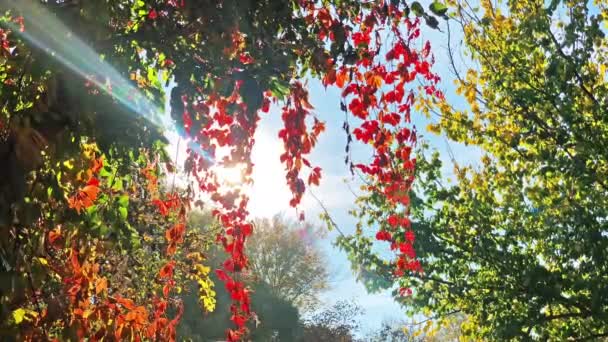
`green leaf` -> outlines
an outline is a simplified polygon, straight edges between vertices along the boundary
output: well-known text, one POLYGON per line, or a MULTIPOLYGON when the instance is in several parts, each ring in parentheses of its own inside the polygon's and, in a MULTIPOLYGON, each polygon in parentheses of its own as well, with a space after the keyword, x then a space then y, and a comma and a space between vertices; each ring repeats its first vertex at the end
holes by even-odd
POLYGON ((111 173, 107 170, 105 166, 100 170, 99 176, 100 174, 100 177, 102 177, 106 178, 111 176, 111 173))
POLYGON ((416 16, 419 17, 423 16, 424 14, 424 9, 422 5, 417 1, 414 1, 411 5, 411 9, 416 16))
POLYGON ((448 9, 446 5, 440 2, 434 1, 436 2, 431 3, 429 7, 429 10, 436 15, 440 16, 444 16, 447 12, 448 9))
POLYGON ((118 210, 122 219, 125 220, 126 220, 128 216, 128 212, 127 208, 123 207, 119 207, 118 210))
POLYGON ((269 85, 270 86, 270 90, 272 93, 272 95, 279 99, 282 99, 286 97, 289 93, 289 86, 283 83, 276 78, 272 78, 269 85))
POLYGON ((123 182, 121 178, 118 178, 114 180, 114 184, 112 186, 112 190, 118 191, 122 191, 124 189, 123 186, 123 182))
POLYGON ((119 206, 124 207, 128 207, 129 201, 129 196, 127 195, 123 195, 119 197, 118 202, 119 206))

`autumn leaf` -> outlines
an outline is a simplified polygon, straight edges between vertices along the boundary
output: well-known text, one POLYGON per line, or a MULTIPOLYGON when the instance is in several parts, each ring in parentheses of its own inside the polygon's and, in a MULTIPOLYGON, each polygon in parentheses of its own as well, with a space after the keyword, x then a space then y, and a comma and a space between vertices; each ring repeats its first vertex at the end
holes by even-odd
POLYGON ((104 277, 100 278, 98 278, 95 283, 95 290, 96 294, 98 294, 107 289, 108 285, 108 282, 106 278, 104 277))
POLYGON ((164 265, 159 272, 159 276, 162 278, 170 278, 173 276, 174 266, 175 268, 175 263, 176 262, 172 261, 164 265))
POLYGON ((57 227, 56 229, 50 231, 48 234, 49 243, 55 247, 59 247, 58 243, 61 238, 62 238, 61 231, 61 227, 57 227))
POLYGON ((346 68, 342 68, 341 70, 336 73, 336 80, 335 85, 340 88, 343 88, 345 84, 349 81, 349 77, 348 72, 346 68))
POLYGON ((91 207, 96 199, 100 190, 99 187, 99 181, 95 178, 91 178, 87 183, 87 185, 81 189, 73 196, 68 199, 68 203, 70 208, 74 209, 80 214, 80 210, 91 207))
POLYGON ((94 174, 96 174, 102 169, 104 165, 103 161, 103 157, 100 157, 92 160, 92 165, 90 169, 90 171, 94 174))

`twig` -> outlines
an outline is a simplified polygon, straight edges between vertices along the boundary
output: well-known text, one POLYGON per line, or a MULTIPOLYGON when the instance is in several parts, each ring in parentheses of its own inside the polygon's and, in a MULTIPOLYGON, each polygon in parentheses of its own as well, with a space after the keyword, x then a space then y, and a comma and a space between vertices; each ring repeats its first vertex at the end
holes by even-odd
POLYGON ((421 321, 417 323, 414 323, 406 324, 411 327, 420 325, 425 323, 429 321, 435 320, 439 318, 443 318, 461 312, 461 310, 456 310, 449 312, 446 314, 440 315, 436 315, 429 318, 421 321))
POLYGON ((316 196, 312 190, 308 190, 311 195, 317 202, 323 211, 326 217, 329 222, 333 227, 342 237, 346 238, 346 235, 342 232, 337 224, 333 219, 330 214, 328 210, 320 199, 316 196))

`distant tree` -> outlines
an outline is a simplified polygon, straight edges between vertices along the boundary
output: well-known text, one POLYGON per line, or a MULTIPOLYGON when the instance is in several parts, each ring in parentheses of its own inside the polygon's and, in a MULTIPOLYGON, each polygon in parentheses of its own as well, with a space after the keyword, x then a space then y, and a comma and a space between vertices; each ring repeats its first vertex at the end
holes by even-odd
POLYGON ((424 341, 423 337, 417 337, 415 333, 411 332, 407 327, 405 322, 397 321, 390 321, 385 320, 381 324, 380 328, 369 333, 365 336, 365 341, 374 342, 411 342, 424 341))
POLYGON ((461 325, 467 322, 467 316, 460 314, 441 319, 435 319, 431 318, 416 322, 408 322, 404 320, 384 320, 379 328, 366 334, 364 341, 369 342, 457 342, 461 340, 462 334, 461 325))
POLYGON ((460 314, 454 314, 449 317, 436 322, 432 332, 424 332, 424 341, 429 342, 457 342, 463 340, 463 327, 471 324, 467 316, 460 314))
POLYGON ((314 245, 314 239, 319 236, 310 224, 298 222, 291 222, 278 215, 270 219, 256 220, 256 233, 251 237, 248 249, 250 257, 250 265, 252 274, 255 280, 266 283, 270 291, 276 296, 284 299, 304 310, 310 310, 318 301, 317 295, 328 286, 328 274, 322 254, 314 245))
MULTIPOLYGON (((300 323, 298 309, 291 303, 274 295, 265 283, 257 282, 252 287, 251 299, 255 309, 256 319, 249 322, 248 327, 250 333, 247 338, 253 341, 294 341, 300 334, 300 323)), ((183 298, 184 302, 184 316, 181 321, 178 330, 179 335, 186 339, 194 341, 219 341, 224 339, 226 329, 230 329, 230 296, 221 286, 216 289, 216 310, 204 316, 200 314, 200 309, 196 299, 196 292, 192 283, 190 290, 185 291, 183 298)), ((213 281, 218 282, 217 277, 212 277, 213 281)))
MULTIPOLYGON (((298 309, 292 302, 279 296, 263 281, 251 281, 251 300, 254 307, 256 318, 248 323, 250 333, 247 338, 256 341, 294 341, 300 335, 301 327, 298 309)), ((183 293, 184 309, 184 316, 177 331, 181 337, 195 341, 216 341, 223 340, 227 329, 231 328, 230 295, 223 287, 215 288, 216 301, 215 310, 202 317, 201 313, 200 302, 197 297, 201 287, 196 282, 192 282, 186 286, 183 293)), ((211 214, 207 212, 193 211, 188 218, 188 231, 201 232, 207 235, 217 233, 220 227, 211 214)), ((206 256, 207 262, 212 268, 219 268, 226 257, 225 253, 218 248, 211 248, 206 256)), ((212 275, 211 279, 215 284, 219 282, 216 275, 212 275)), ((255 258, 249 261, 254 262, 255 258)))
POLYGON ((311 317, 304 320, 303 329, 303 334, 300 340, 302 342, 326 342, 324 341, 349 342, 356 341, 354 334, 359 330, 360 325, 359 318, 363 313, 363 309, 357 304, 351 301, 339 301, 333 306, 312 315, 311 317))

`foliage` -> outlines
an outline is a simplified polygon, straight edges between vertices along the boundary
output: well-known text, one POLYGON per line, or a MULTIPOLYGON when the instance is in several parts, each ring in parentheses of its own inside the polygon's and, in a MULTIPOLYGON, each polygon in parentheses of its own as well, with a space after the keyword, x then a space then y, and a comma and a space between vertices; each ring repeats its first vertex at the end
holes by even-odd
POLYGON ((2 258, 2 327, 10 335, 26 340, 46 338, 80 338, 93 335, 95 339, 110 338, 153 338, 157 336, 174 336, 181 304, 173 298, 175 283, 191 270, 201 268, 200 259, 192 259, 188 262, 176 262, 173 258, 176 253, 175 246, 183 237, 179 236, 180 222, 183 212, 179 193, 166 193, 159 188, 157 178, 163 176, 160 160, 150 160, 148 150, 130 154, 129 164, 114 154, 101 154, 95 144, 82 141, 77 144, 81 153, 51 164, 50 158, 45 158, 45 166, 31 174, 28 195, 14 213, 23 215, 10 227, 3 227, 2 258), (156 209, 155 202, 171 205, 171 210, 161 211, 156 209), (167 307, 174 307, 178 312, 170 313, 167 307))
POLYGON ((380 328, 377 330, 367 334, 366 341, 375 342, 412 342, 421 340, 423 339, 417 339, 411 334, 410 334, 405 325, 405 323, 383 321, 380 328))
POLYGON ((265 219, 255 221, 256 232, 250 240, 249 254, 250 262, 250 270, 255 282, 264 282, 275 296, 282 298, 304 310, 311 310, 318 301, 318 295, 322 290, 327 289, 328 274, 323 256, 315 246, 315 239, 318 235, 310 224, 290 222, 278 215, 269 220, 265 219))
MULTIPOLYGON (((282 101, 282 114, 285 125, 279 136, 286 150, 281 159, 287 168, 286 181, 294 194, 290 204, 297 207, 307 187, 319 184, 322 172, 306 158, 324 129, 323 121, 313 115, 303 77, 317 77, 327 86, 343 88, 342 109, 346 118, 347 154, 353 139, 373 147, 374 153, 371 163, 355 163, 347 156, 347 164, 372 178, 368 191, 381 191, 395 210, 408 205, 415 161, 410 154, 417 137, 410 124, 410 111, 420 97, 442 98, 435 85, 439 78, 430 71, 433 60, 428 42, 420 44, 420 20, 436 28, 436 15, 446 15, 437 3, 426 13, 419 2, 338 0, 318 2, 311 0, 276 1, 138 0, 3 1, 0 37, 1 114, 2 141, 0 153, 7 174, 2 185, 2 231, 18 256, 32 257, 32 247, 61 224, 67 237, 77 230, 66 222, 50 219, 38 210, 33 219, 21 219, 29 207, 53 205, 52 212, 75 212, 74 227, 84 221, 90 229, 80 229, 77 246, 61 245, 62 255, 73 260, 67 274, 53 280, 71 284, 85 280, 74 292, 65 315, 80 315, 76 306, 86 305, 90 282, 104 278, 105 270, 97 270, 93 249, 98 244, 121 246, 110 255, 132 258, 149 245, 159 248, 158 263, 146 261, 145 266, 161 267, 158 273, 148 268, 145 279, 155 278, 155 285, 128 292, 131 299, 111 295, 106 302, 91 304, 109 316, 92 325, 100 335, 142 334, 172 340, 181 305, 168 297, 178 286, 182 263, 194 267, 204 306, 212 308, 206 268, 198 266, 204 256, 194 253, 185 263, 178 255, 186 238, 185 218, 195 191, 205 192, 217 208, 212 212, 223 228, 218 239, 228 257, 216 274, 232 298, 230 318, 236 327, 226 332, 227 340, 239 340, 247 334, 246 323, 251 316, 249 291, 238 275, 249 266, 244 246, 253 229, 246 210, 248 198, 240 186, 221 185, 216 174, 223 167, 242 167, 244 185, 251 183, 251 151, 260 111, 267 112, 271 102, 282 101), (55 202, 45 202, 49 194, 27 195, 27 190, 37 184, 46 190, 53 178, 33 180, 26 175, 31 171, 57 176, 65 162, 82 152, 81 140, 96 143, 108 162, 115 163, 130 187, 138 173, 143 175, 148 187, 129 194, 129 202, 117 201, 113 188, 97 178, 70 179, 70 192, 54 192, 55 202), (155 190, 161 176, 158 149, 148 156, 148 164, 138 164, 139 170, 130 169, 140 147, 150 148, 165 128, 153 125, 164 120, 153 108, 169 97, 174 125, 190 146, 185 167, 190 183, 185 194, 162 193, 155 190), (133 209, 137 219, 160 215, 165 221, 157 226, 147 222, 142 228, 129 223, 133 209), (146 241, 138 229, 149 229, 161 227, 160 241, 146 241), (115 225, 122 229, 94 240, 95 233, 115 225), (79 49, 75 58, 63 50, 52 51, 63 44, 79 49), (174 302, 177 312, 171 320, 165 317, 166 305, 174 302), (176 81, 170 96, 165 96, 163 82, 176 81), (113 66, 111 70, 96 67, 96 59, 113 66), (162 296, 155 292, 162 284, 162 296), (64 24, 53 24, 56 17, 64 24), (147 304, 134 304, 145 299, 147 304)), ((17 318, 6 325, 27 331, 20 322, 34 314, 20 310, 37 306, 40 284, 35 284, 25 301, 10 302, 17 318)), ((395 266, 399 273, 420 268, 407 242, 395 266)), ((82 308, 87 317, 63 321, 79 325, 78 332, 89 337, 89 312, 82 308)), ((17 265, 13 259, 7 263, 11 269, 34 266, 33 259, 17 265)), ((399 224, 408 226, 407 211, 401 211, 399 224)), ((46 329, 46 323, 34 320, 35 329, 46 329)), ((56 289, 47 296, 66 297, 56 289)), ((3 300, 15 296, 11 289, 3 300)), ((39 316, 47 303, 40 303, 39 316)))
POLYGON ((356 340, 354 335, 360 327, 359 317, 363 312, 361 307, 357 303, 346 301, 338 301, 332 306, 314 314, 304 321, 303 334, 300 340, 305 342, 320 341, 342 341, 346 342, 356 340))
MULTIPOLYGON (((256 318, 249 322, 248 326, 251 332, 248 338, 257 341, 269 341, 273 338, 283 341, 294 340, 299 333, 300 325, 298 309, 291 302, 277 296, 265 282, 248 280, 251 290, 251 298, 252 304, 256 309, 256 318)), ((184 315, 178 327, 178 333, 181 337, 195 341, 221 340, 226 329, 230 328, 230 295, 225 289, 219 288, 215 297, 216 302, 216 310, 205 315, 200 315, 200 305, 196 304, 196 296, 195 284, 191 282, 185 284, 185 289, 182 293, 184 305, 184 315)), ((200 236, 218 234, 220 227, 208 212, 191 211, 188 218, 188 231, 193 233, 198 231, 200 236)), ((216 247, 211 247, 207 254, 207 265, 213 268, 219 268, 226 256, 222 250, 216 247)), ((253 253, 251 260, 254 264, 259 256, 253 253)), ((272 238, 272 236, 259 234, 257 238, 272 238)), ((211 275, 210 280, 214 282, 218 281, 217 276, 211 275)))
MULTIPOLYGON (((417 163, 417 196, 412 200, 413 226, 417 234, 414 245, 425 273, 395 274, 384 266, 383 258, 371 252, 371 239, 361 235, 345 238, 341 242, 356 261, 373 267, 382 281, 371 281, 372 285, 388 288, 397 282, 399 288, 394 294, 413 312, 440 319, 461 312, 468 316, 461 331, 469 337, 496 340, 547 340, 594 339, 607 335, 606 249, 608 245, 606 219, 608 215, 606 141, 608 127, 605 114, 608 98, 606 79, 607 42, 599 24, 607 19, 606 4, 600 1, 595 8, 583 1, 515 1, 499 2, 481 1, 482 8, 477 11, 463 2, 452 3, 454 21, 462 25, 467 52, 479 67, 458 75, 457 85, 471 107, 468 111, 457 110, 443 100, 424 108, 438 111, 440 122, 430 127, 457 141, 482 147, 486 154, 475 168, 454 164, 455 182, 450 184, 442 176, 442 163, 437 154, 429 155, 423 149, 417 163)), ((379 224, 382 229, 392 230, 390 203, 378 192, 361 198, 359 216, 362 220, 379 224)))

